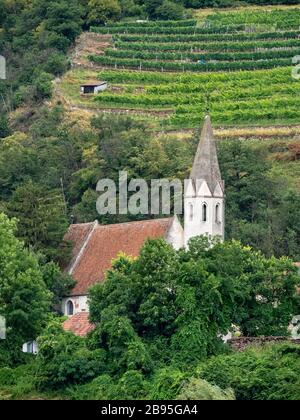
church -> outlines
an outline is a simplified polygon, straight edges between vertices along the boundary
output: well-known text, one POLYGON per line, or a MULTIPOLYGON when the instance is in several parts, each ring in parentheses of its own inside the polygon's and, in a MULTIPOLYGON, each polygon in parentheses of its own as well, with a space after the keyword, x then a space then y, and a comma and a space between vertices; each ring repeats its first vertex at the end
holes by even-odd
POLYGON ((213 133, 210 117, 206 116, 201 134, 199 143, 191 173, 185 189, 184 198, 184 228, 177 217, 150 220, 110 225, 101 225, 96 221, 92 223, 71 225, 64 239, 73 245, 72 260, 66 271, 76 280, 76 285, 69 296, 62 300, 62 312, 70 318, 64 323, 65 330, 71 331, 80 336, 84 336, 93 328, 88 322, 88 291, 91 286, 104 281, 106 271, 111 268, 111 263, 121 252, 132 257, 138 257, 141 249, 147 239, 154 239, 163 238, 176 249, 187 247, 190 239, 197 236, 206 235, 213 237, 219 237, 224 241, 225 221, 225 187, 222 179, 218 160, 216 144, 213 133))

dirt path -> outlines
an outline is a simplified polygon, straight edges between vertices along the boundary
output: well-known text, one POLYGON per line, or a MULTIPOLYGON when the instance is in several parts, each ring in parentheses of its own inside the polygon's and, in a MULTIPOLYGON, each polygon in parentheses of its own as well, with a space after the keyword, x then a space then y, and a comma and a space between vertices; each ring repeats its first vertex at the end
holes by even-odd
POLYGON ((77 39, 75 48, 71 54, 72 65, 85 68, 92 68, 96 67, 89 61, 88 56, 93 54, 98 55, 104 54, 106 49, 112 45, 112 35, 103 35, 90 32, 85 32, 77 39))

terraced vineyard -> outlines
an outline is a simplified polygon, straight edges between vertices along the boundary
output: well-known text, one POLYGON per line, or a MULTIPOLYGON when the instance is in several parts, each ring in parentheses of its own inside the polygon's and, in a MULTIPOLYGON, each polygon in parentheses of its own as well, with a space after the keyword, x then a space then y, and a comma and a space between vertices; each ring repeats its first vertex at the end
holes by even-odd
POLYGON ((109 81, 110 89, 91 99, 94 107, 149 112, 156 112, 160 123, 167 128, 187 128, 197 126, 204 113, 209 110, 216 125, 267 125, 300 123, 300 81, 292 78, 292 58, 300 54, 300 9, 286 8, 279 11, 275 9, 268 11, 263 9, 252 12, 219 12, 210 14, 202 21, 191 20, 175 22, 157 22, 117 24, 113 26, 92 28, 95 33, 112 36, 112 45, 102 54, 93 54, 89 58, 94 64, 103 68, 98 78, 109 81))

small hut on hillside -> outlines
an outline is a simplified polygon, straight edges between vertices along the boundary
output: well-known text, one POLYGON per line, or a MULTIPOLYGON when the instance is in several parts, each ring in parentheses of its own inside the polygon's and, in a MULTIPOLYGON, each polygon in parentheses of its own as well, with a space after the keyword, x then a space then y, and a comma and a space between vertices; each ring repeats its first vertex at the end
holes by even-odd
POLYGON ((108 82, 104 81, 88 81, 88 82, 82 85, 81 86, 80 88, 81 94, 97 94, 104 91, 108 88, 108 82))

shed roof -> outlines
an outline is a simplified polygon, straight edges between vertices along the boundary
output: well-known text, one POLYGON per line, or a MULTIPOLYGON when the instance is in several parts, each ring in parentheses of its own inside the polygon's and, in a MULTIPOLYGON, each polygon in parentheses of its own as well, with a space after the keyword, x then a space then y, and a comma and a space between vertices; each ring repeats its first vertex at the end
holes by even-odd
POLYGON ((108 83, 106 81, 102 81, 88 80, 90 81, 85 82, 87 83, 81 84, 81 87, 95 87, 100 86, 108 83))

